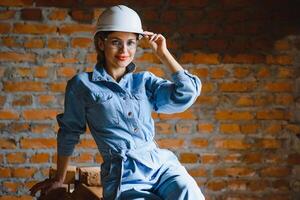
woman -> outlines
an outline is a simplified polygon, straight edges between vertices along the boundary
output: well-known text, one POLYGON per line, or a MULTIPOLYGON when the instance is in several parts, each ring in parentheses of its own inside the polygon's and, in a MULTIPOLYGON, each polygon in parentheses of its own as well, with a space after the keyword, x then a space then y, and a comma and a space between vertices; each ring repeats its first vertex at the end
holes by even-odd
POLYGON ((58 134, 58 158, 57 165, 58 171, 55 178, 37 184, 30 189, 33 195, 39 190, 45 193, 62 185, 69 159, 79 139, 80 134, 84 133, 88 124, 104 161, 101 167, 101 178, 103 186, 103 195, 105 200, 118 199, 150 199, 157 200, 166 199, 170 200, 181 199, 200 200, 204 198, 196 183, 179 162, 175 155, 170 151, 158 148, 154 140, 154 122, 151 116, 151 112, 168 113, 182 112, 193 104, 200 92, 201 84, 197 77, 190 74, 180 66, 167 49, 165 38, 160 34, 143 31, 140 19, 136 12, 126 6, 121 5, 111 7, 104 11, 99 18, 95 35, 95 45, 98 55, 98 61, 93 72, 79 74, 68 81, 65 99, 65 112, 57 116, 60 128, 58 134), (132 73, 136 67, 132 62, 136 51, 138 40, 143 36, 152 48, 155 54, 172 72, 173 82, 161 79, 148 72, 132 73))

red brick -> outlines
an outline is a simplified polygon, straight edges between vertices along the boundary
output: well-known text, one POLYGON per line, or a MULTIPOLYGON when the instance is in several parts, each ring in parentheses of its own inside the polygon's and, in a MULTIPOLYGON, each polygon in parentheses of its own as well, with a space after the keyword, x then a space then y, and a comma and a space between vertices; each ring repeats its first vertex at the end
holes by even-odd
POLYGON ((182 139, 168 138, 164 138, 166 139, 159 139, 157 142, 159 147, 162 148, 179 148, 183 146, 184 144, 184 140, 182 139))
POLYGON ((9 125, 9 131, 13 133, 24 132, 29 132, 30 128, 30 124, 29 123, 19 122, 14 122, 10 124, 9 125))
POLYGON ((266 83, 264 87, 265 89, 266 90, 270 92, 292 92, 293 90, 293 84, 288 82, 277 82, 273 83, 266 83))
POLYGON ((165 75, 165 73, 161 67, 157 66, 152 66, 154 67, 147 67, 147 71, 148 71, 159 77, 164 77, 165 75))
POLYGON ((76 68, 72 67, 60 67, 59 69, 58 67, 57 74, 59 77, 65 77, 70 78, 74 76, 77 72, 76 68))
POLYGON ((48 40, 48 48, 53 49, 65 49, 67 46, 68 45, 67 42, 61 39, 56 38, 52 38, 48 40))
POLYGON ((282 147, 282 141, 278 139, 261 139, 258 144, 259 146, 259 147, 267 149, 278 149, 282 147))
POLYGON ((169 114, 159 114, 159 118, 163 120, 168 119, 196 119, 196 117, 192 111, 193 110, 189 109, 181 113, 169 114))
POLYGON ((186 24, 182 26, 182 31, 183 29, 185 33, 194 34, 202 35, 209 34, 216 34, 218 31, 218 26, 216 24, 210 23, 206 23, 204 22, 200 24, 196 24, 186 23, 186 24))
POLYGON ((208 69, 206 68, 192 68, 190 71, 192 74, 198 76, 200 78, 206 78, 208 75, 208 69))
POLYGON ((2 34, 11 32, 11 25, 6 23, 0 23, 0 33, 2 34))
POLYGON ((199 155, 195 153, 181 153, 179 159, 181 163, 194 163, 198 162, 199 158, 199 155))
POLYGON ((15 120, 19 119, 19 114, 16 112, 12 110, 0 110, 0 120, 15 120))
POLYGON ((39 103, 42 105, 49 105, 55 102, 55 96, 51 95, 40 95, 38 98, 39 103))
POLYGON ((5 104, 6 100, 6 96, 0 96, 0 105, 1 107, 5 104))
POLYGON ((281 95, 276 95, 275 103, 279 105, 289 106, 290 105, 294 102, 294 97, 292 95, 288 94, 285 94, 281 95))
POLYGON ((199 138, 195 138, 191 140, 192 147, 193 146, 197 148, 204 148, 208 147, 208 143, 209 144, 207 139, 199 138))
POLYGON ((45 90, 45 86, 44 83, 40 82, 28 82, 30 81, 24 82, 14 82, 8 81, 10 82, 4 82, 4 91, 9 92, 40 92, 45 90))
POLYGON ((220 168, 213 170, 213 175, 217 177, 231 176, 238 177, 251 176, 249 177, 255 176, 256 172, 252 169, 245 167, 229 167, 227 168, 220 168))
POLYGON ((66 84, 66 82, 60 82, 62 83, 57 82, 59 83, 50 83, 49 86, 51 91, 54 92, 65 92, 66 84))
POLYGON ((55 119, 57 114, 59 113, 59 111, 55 109, 30 109, 28 110, 24 110, 22 114, 25 120, 42 120, 51 119, 55 119))
POLYGON ((97 149, 97 146, 94 139, 81 139, 79 144, 76 146, 79 148, 90 148, 97 149))
POLYGON ((148 53, 146 52, 144 53, 140 56, 135 58, 136 61, 143 62, 147 62, 152 63, 159 64, 161 63, 159 59, 152 53, 148 53))
POLYGON ((158 134, 170 134, 175 132, 173 131, 172 128, 171 124, 168 123, 158 122, 155 124, 155 128, 158 134))
POLYGON ((289 41, 281 40, 279 40, 275 42, 274 49, 278 51, 286 51, 291 49, 291 45, 290 45, 289 41))
POLYGON ((22 138, 20 142, 21 148, 28 149, 41 149, 56 148, 56 139, 52 138, 22 138))
POLYGON ((220 91, 223 92, 250 92, 254 90, 257 86, 256 82, 230 82, 226 83, 220 83, 220 91))
POLYGON ((75 38, 71 40, 71 44, 73 48, 89 48, 93 43, 92 39, 88 38, 75 38))
POLYGON ((18 6, 29 6, 33 5, 33 0, 1 0, 0 5, 1 6, 13 6, 11 7, 18 6))
POLYGON ((223 159, 225 163, 240 163, 241 161, 241 154, 237 153, 233 154, 235 153, 231 154, 229 154, 225 156, 224 157, 223 159))
POLYGON ((33 176, 37 170, 38 169, 32 168, 13 168, 12 171, 12 177, 19 178, 29 178, 33 177, 33 176))
POLYGON ((2 178, 6 178, 11 177, 11 168, 8 168, 0 167, 0 177, 2 178))
POLYGON ((223 78, 228 75, 229 72, 225 69, 223 68, 217 67, 219 68, 215 68, 210 71, 210 77, 214 79, 219 79, 223 78))
POLYGON ((94 63, 97 62, 97 54, 95 53, 88 53, 86 56, 86 62, 90 63, 94 63))
POLYGON ((12 10, 3 10, 1 11, 0 12, 0 20, 6 20, 14 18, 16 11, 12 10))
POLYGON ((293 78, 295 77, 297 73, 296 74, 296 69, 288 67, 280 67, 282 68, 278 68, 277 75, 278 78, 293 78))
POLYGON ((254 119, 253 113, 252 115, 250 112, 243 111, 245 112, 240 111, 242 112, 232 111, 216 111, 215 119, 216 118, 218 120, 250 120, 254 119))
POLYGON ((15 25, 14 23, 14 28, 13 32, 19 34, 48 34, 55 33, 57 32, 57 28, 54 26, 47 25, 43 24, 24 24, 16 23, 15 25))
POLYGON ((237 67, 235 68, 234 69, 234 76, 237 78, 244 78, 248 77, 251 72, 249 68, 241 67, 237 67))
POLYGON ((84 24, 78 25, 80 24, 76 25, 72 25, 70 24, 68 25, 64 25, 59 28, 59 33, 62 34, 70 35, 76 33, 80 33, 84 32, 93 33, 95 31, 95 27, 91 25, 82 25, 84 24))
POLYGON ((227 134, 237 134, 241 132, 240 127, 238 124, 221 124, 220 127, 220 132, 227 134))
POLYGON ((179 133, 188 134, 192 132, 193 125, 189 123, 177 123, 175 126, 176 132, 179 133))
POLYGON ((16 149, 16 141, 12 139, 6 139, 2 138, 1 140, 0 138, 0 149, 16 149))
POLYGON ((280 191, 284 192, 284 191, 288 192, 290 190, 290 186, 289 181, 283 180, 276 180, 272 182, 272 188, 276 190, 276 191, 280 191))
POLYGON ((20 183, 12 182, 5 181, 4 183, 3 181, 3 185, 5 189, 6 187, 6 191, 10 192, 15 193, 17 192, 18 188, 20 185, 20 183))
POLYGON ((228 45, 228 41, 221 39, 208 39, 207 42, 207 47, 213 51, 214 52, 221 52, 225 50, 228 45))
POLYGON ((279 134, 282 130, 282 126, 283 125, 279 124, 275 123, 277 124, 270 124, 266 125, 265 129, 264 130, 265 133, 270 134, 279 134))
POLYGON ((21 43, 17 41, 17 38, 13 37, 3 37, 2 40, 3 45, 9 47, 21 47, 22 45, 21 43))
POLYGON ((261 172, 260 171, 262 177, 284 177, 289 176, 291 172, 289 168, 285 167, 269 167, 262 169, 261 172))
POLYGON ((245 154, 244 158, 244 162, 247 163, 251 164, 254 163, 261 163, 262 161, 262 157, 261 153, 248 153, 246 154, 245 154))
POLYGON ((288 163, 292 165, 300 165, 300 153, 292 153, 294 154, 289 154, 288 157, 288 163))
POLYGON ((38 153, 32 156, 31 157, 30 162, 33 163, 48 163, 49 161, 50 156, 49 155, 48 153, 38 153))
POLYGON ((92 153, 81 153, 80 155, 72 158, 72 162, 73 161, 77 163, 92 163, 94 160, 94 154, 92 153))
POLYGON ((7 162, 11 164, 12 163, 24 163, 26 158, 26 157, 25 153, 19 152, 15 152, 17 153, 8 153, 6 156, 7 162))
POLYGON ((246 96, 240 96, 239 99, 238 98, 235 104, 238 106, 252 106, 254 105, 254 101, 252 97, 246 96))
POLYGON ((42 39, 36 38, 27 38, 25 42, 24 41, 24 46, 27 48, 44 48, 45 44, 44 46, 44 41, 42 39))
POLYGON ((218 101, 218 98, 215 96, 207 96, 201 95, 203 96, 199 96, 196 101, 196 104, 199 104, 200 106, 211 105, 217 105, 218 101))
POLYGON ((228 189, 230 189, 232 191, 246 191, 247 189, 247 181, 243 180, 229 180, 227 184, 228 185, 228 189))
POLYGON ((265 163, 272 164, 276 164, 276 165, 286 162, 286 157, 283 157, 283 156, 279 154, 267 153, 268 154, 264 154, 264 158, 263 159, 265 163))
POLYGON ((41 9, 31 8, 25 8, 27 9, 22 9, 21 12, 21 18, 24 20, 30 20, 41 21, 42 19, 42 13, 41 9))
POLYGON ((73 57, 67 58, 62 55, 63 54, 59 54, 57 55, 52 55, 44 61, 46 62, 53 63, 63 64, 61 63, 74 63, 78 62, 78 59, 74 57, 72 58, 73 57))
POLYGON ((287 55, 280 55, 276 56, 270 55, 266 57, 266 63, 269 64, 287 65, 293 64, 293 58, 291 56, 287 55))
POLYGON ((215 164, 219 162, 220 160, 220 159, 219 155, 211 153, 212 154, 208 154, 209 153, 205 154, 201 154, 201 163, 206 164, 215 164))
POLYGON ((38 67, 33 68, 33 71, 34 77, 39 78, 44 78, 48 77, 49 68, 47 67, 40 66, 38 67))
POLYGON ((31 131, 32 133, 36 133, 41 134, 39 133, 53 132, 53 129, 51 124, 42 124, 38 123, 36 124, 32 123, 31 126, 31 131))
POLYGON ((219 191, 223 189, 227 186, 227 183, 225 181, 221 180, 212 180, 208 182, 206 187, 207 187, 208 190, 217 191, 219 191))
POLYGON ((31 69, 30 68, 26 68, 20 67, 22 68, 17 68, 16 71, 16 75, 17 73, 20 77, 24 78, 22 77, 26 78, 29 78, 31 74, 31 69))
POLYGON ((214 83, 204 82, 206 83, 202 83, 201 93, 204 94, 212 92, 215 90, 215 84, 214 83))
POLYGON ((15 106, 27 106, 32 104, 33 103, 32 96, 30 95, 26 95, 22 96, 18 96, 13 100, 12 105, 15 106))
POLYGON ((270 110, 258 111, 256 117, 257 119, 262 120, 286 120, 290 118, 290 113, 287 111, 281 110, 277 110, 273 109, 275 110, 270 110))
POLYGON ((245 134, 254 134, 258 133, 259 125, 257 124, 245 124, 241 125, 241 132, 245 134))
POLYGON ((49 19, 52 20, 57 20, 62 21, 66 19, 64 18, 66 18, 68 14, 67 10, 57 9, 58 10, 53 10, 48 16, 49 19))
POLYGON ((207 123, 200 123, 199 125, 198 123, 197 129, 198 127, 198 132, 202 134, 203 133, 212 133, 214 129, 214 128, 213 124, 207 123))
POLYGON ((270 75, 270 70, 268 68, 264 67, 261 68, 257 71, 256 76, 259 78, 265 78, 270 77, 271 73, 270 75))
POLYGON ((202 168, 196 168, 188 170, 188 172, 191 176, 196 177, 203 177, 207 176, 207 172, 206 169, 202 168))
POLYGON ((71 12, 71 16, 73 19, 73 20, 81 22, 89 22, 91 23, 93 19, 93 14, 91 10, 85 9, 73 9, 71 12))
POLYGON ((0 52, 0 61, 4 61, 19 62, 35 62, 36 60, 36 55, 32 53, 24 53, 26 54, 11 52, 0 52))
POLYGON ((243 150, 248 149, 252 146, 250 144, 246 143, 246 141, 239 139, 217 139, 215 142, 215 147, 217 148, 226 149, 230 149, 243 150))
POLYGON ((259 55, 240 54, 236 55, 225 55, 223 59, 223 62, 226 63, 232 63, 249 64, 255 64, 264 63, 264 57, 259 55))
POLYGON ((194 58, 194 63, 197 64, 219 64, 220 62, 220 56, 217 54, 196 54, 194 58))
POLYGON ((37 8, 38 7, 71 7, 77 4, 78 2, 75 0, 62 0, 64 1, 56 0, 35 0, 37 8))

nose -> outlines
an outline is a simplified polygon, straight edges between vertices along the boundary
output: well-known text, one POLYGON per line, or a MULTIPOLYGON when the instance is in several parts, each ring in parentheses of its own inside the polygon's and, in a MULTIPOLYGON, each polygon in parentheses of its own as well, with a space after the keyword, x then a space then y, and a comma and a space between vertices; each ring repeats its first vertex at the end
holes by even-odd
POLYGON ((126 52, 128 49, 127 45, 125 44, 127 43, 122 43, 121 47, 119 49, 120 52, 126 52))

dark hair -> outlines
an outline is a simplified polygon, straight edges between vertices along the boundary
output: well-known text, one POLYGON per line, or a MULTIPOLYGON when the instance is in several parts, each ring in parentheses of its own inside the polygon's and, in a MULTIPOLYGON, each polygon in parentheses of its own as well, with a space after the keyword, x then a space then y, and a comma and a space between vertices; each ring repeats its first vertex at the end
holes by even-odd
POLYGON ((94 37, 94 44, 97 54, 97 64, 101 63, 105 63, 105 58, 104 51, 99 48, 99 40, 103 40, 103 42, 106 37, 107 39, 107 36, 111 33, 112 33, 111 31, 108 31, 104 32, 98 32, 94 37))
MULTIPOLYGON (((98 44, 100 39, 101 40, 104 41, 105 39, 106 38, 107 38, 109 34, 113 32, 114 31, 100 31, 102 32, 98 32, 94 37, 94 44, 97 54, 97 64, 102 63, 106 64, 105 63, 105 58, 104 51, 100 49, 98 44)), ((136 34, 137 40, 139 40, 139 34, 136 34)))

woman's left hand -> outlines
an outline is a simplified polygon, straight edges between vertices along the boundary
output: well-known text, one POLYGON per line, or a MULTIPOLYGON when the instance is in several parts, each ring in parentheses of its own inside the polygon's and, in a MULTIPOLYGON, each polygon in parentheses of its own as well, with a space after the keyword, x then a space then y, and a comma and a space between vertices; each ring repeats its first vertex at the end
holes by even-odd
POLYGON ((168 50, 167 49, 166 40, 164 36, 160 34, 155 33, 146 31, 143 32, 144 36, 144 37, 151 47, 154 53, 160 58, 162 58, 168 50))

